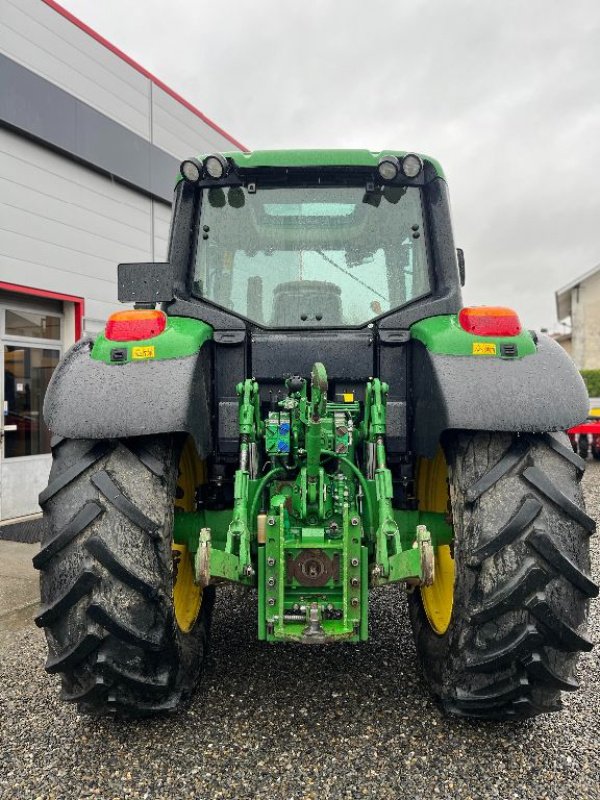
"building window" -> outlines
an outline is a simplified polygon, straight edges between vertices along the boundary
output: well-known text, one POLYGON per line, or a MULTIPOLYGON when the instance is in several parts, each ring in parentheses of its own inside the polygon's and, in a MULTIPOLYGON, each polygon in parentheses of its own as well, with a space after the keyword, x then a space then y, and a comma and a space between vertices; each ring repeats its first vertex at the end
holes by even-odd
POLYGON ((61 317, 27 310, 16 310, 6 309, 5 314, 5 335, 55 340, 61 341, 61 317))
POLYGON ((50 453, 50 433, 43 421, 43 403, 47 386, 62 354, 63 318, 61 314, 17 305, 0 305, 0 337, 2 341, 3 395, 2 401, 3 457, 7 459, 50 453))

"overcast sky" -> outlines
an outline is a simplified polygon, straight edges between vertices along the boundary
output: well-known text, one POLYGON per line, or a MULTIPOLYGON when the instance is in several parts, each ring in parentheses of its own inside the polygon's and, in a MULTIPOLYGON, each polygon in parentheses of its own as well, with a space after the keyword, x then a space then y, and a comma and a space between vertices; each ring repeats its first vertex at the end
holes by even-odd
POLYGON ((557 327, 553 292, 600 262, 600 2, 596 0, 347 0, 243 0, 220 2, 213 0, 62 0, 63 5, 199 108, 250 149, 298 147, 349 147, 410 149, 436 156, 445 168, 451 192, 456 242, 465 249, 467 266, 466 302, 474 304, 505 304, 515 307, 528 327, 557 327))

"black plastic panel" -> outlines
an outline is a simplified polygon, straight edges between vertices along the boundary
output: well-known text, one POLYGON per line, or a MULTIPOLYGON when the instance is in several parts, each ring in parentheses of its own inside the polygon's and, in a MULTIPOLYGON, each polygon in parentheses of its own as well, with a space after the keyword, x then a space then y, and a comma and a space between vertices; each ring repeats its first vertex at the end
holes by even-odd
POLYGON ((233 330, 231 331, 215 331, 214 344, 215 364, 213 386, 215 408, 217 412, 216 428, 217 432, 217 446, 220 455, 224 456, 239 453, 239 403, 236 391, 236 386, 247 377, 246 336, 244 331, 233 330))
POLYGON ((403 453, 408 449, 407 435, 408 425, 407 409, 408 377, 408 342, 410 338, 409 330, 381 330, 379 334, 377 345, 378 365, 377 375, 383 381, 388 384, 389 388, 387 410, 387 449, 390 454, 403 453))
POLYGON ((123 303, 132 302, 152 303, 167 302, 173 299, 173 270, 170 263, 122 263, 118 265, 118 300, 123 303))
POLYGON ((251 374, 259 381, 279 381, 286 374, 297 374, 308 378, 314 362, 323 362, 331 383, 345 383, 364 382, 374 374, 374 352, 372 331, 353 331, 290 332, 286 333, 272 332, 266 333, 254 332, 252 336, 251 357, 251 374))

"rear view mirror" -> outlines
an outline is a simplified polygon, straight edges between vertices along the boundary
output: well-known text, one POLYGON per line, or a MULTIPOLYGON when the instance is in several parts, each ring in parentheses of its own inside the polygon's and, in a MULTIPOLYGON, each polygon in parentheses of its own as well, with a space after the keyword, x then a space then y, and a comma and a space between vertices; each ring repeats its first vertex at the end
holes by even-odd
POLYGON ((167 302, 173 299, 174 293, 173 289, 174 279, 172 266, 169 262, 160 263, 151 262, 147 263, 122 263, 118 265, 118 298, 120 302, 153 303, 167 302))

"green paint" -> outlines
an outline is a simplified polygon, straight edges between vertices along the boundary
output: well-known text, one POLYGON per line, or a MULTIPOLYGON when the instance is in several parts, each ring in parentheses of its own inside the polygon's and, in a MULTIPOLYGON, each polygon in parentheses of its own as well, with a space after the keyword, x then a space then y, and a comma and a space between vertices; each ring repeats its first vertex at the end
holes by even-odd
POLYGON ((471 356, 478 358, 499 358, 503 360, 512 360, 536 353, 536 347, 529 331, 522 331, 519 335, 511 337, 495 337, 474 335, 464 330, 458 322, 458 316, 453 314, 433 317, 422 320, 412 325, 410 329, 412 339, 422 342, 430 352, 448 355, 471 356), (473 345, 477 343, 494 344, 496 348, 496 355, 473 355, 473 345), (500 344, 514 344, 517 348, 518 355, 506 358, 501 357, 500 344))
POLYGON ((407 578, 419 579, 421 575, 420 552, 418 548, 412 548, 408 550, 401 551, 390 558, 390 569, 389 578, 390 582, 403 580, 407 578))
POLYGON ((369 587, 368 572, 369 569, 368 546, 361 546, 361 566, 360 570, 361 578, 361 605, 360 628, 360 641, 368 641, 368 591, 369 587))
POLYGON ((257 560, 258 572, 258 639, 263 642, 266 638, 266 618, 265 595, 265 564, 266 554, 264 545, 258 546, 258 556, 257 560))
POLYGON ((99 334, 94 343, 91 353, 91 358, 116 366, 124 362, 111 362, 111 353, 112 349, 127 349, 127 362, 141 363, 148 360, 160 360, 184 357, 194 355, 199 351, 206 341, 212 339, 213 329, 207 324, 201 321, 182 317, 167 317, 167 324, 165 330, 157 336, 152 338, 138 341, 120 342, 108 340, 104 334, 99 334), (150 358, 138 359, 133 358, 133 348, 143 348, 154 347, 154 356, 150 358))
MULTIPOLYGON (((409 151, 393 150, 385 150, 378 152, 366 150, 350 149, 325 149, 321 150, 300 149, 296 150, 268 150, 243 153, 236 151, 222 153, 241 169, 252 169, 270 167, 327 167, 331 166, 364 167, 376 168, 381 157, 385 155, 394 155, 401 159, 409 151)), ((424 154, 419 154, 421 158, 432 166, 439 177, 445 178, 443 170, 438 161, 424 154)), ((177 182, 183 178, 179 174, 177 182)), ((200 155, 200 159, 206 156, 200 155)))
POLYGON ((442 513, 397 510, 392 507, 393 487, 385 450, 387 385, 374 378, 365 387, 365 404, 327 401, 327 376, 323 364, 314 364, 310 380, 287 379, 288 394, 261 420, 257 383, 249 378, 238 386, 240 442, 240 462, 234 478, 234 509, 175 514, 174 542, 184 543, 195 554, 202 529, 210 539, 210 577, 258 587, 258 637, 268 642, 309 641, 312 631, 319 641, 365 641, 368 636, 368 586, 409 580, 415 584, 421 579, 421 551, 416 530, 420 524, 435 547, 452 541, 453 531, 442 513), (262 463, 271 463, 268 472, 251 476, 250 443, 262 451, 262 463), (368 480, 356 464, 357 448, 368 450, 373 460, 373 477, 368 480), (259 508, 266 509, 265 544, 257 544, 257 519, 259 508))
POLYGON ((447 522, 445 514, 432 512, 410 511, 394 509, 393 513, 399 529, 402 543, 402 549, 408 549, 413 546, 416 536, 417 525, 425 525, 432 535, 432 542, 434 546, 450 544, 454 537, 453 527, 447 522))
POLYGON ((375 528, 375 518, 373 510, 373 491, 368 484, 373 482, 369 482, 355 465, 348 459, 338 454, 333 451, 323 450, 322 455, 337 459, 340 464, 345 466, 355 475, 363 490, 363 497, 366 508, 366 523, 368 532, 374 532, 375 528))
POLYGON ((205 522, 204 514, 196 512, 178 512, 174 513, 173 530, 173 540, 175 544, 185 545, 191 553, 197 553, 199 542, 199 533, 202 528, 206 527, 205 522))
POLYGON ((211 578, 219 577, 232 582, 249 582, 249 579, 241 576, 240 559, 236 556, 214 547, 212 547, 210 557, 210 572, 211 578))

